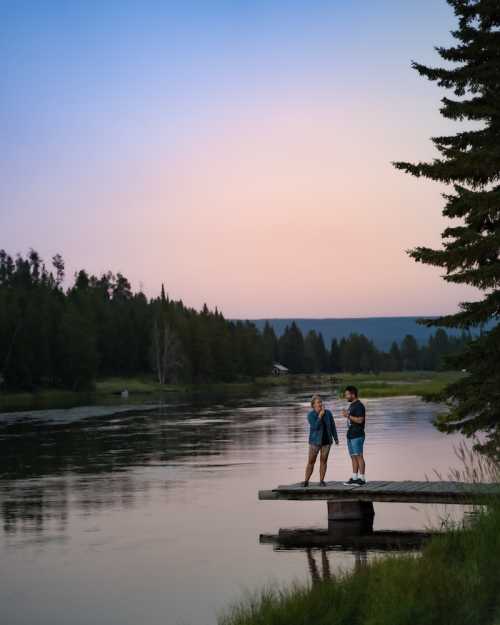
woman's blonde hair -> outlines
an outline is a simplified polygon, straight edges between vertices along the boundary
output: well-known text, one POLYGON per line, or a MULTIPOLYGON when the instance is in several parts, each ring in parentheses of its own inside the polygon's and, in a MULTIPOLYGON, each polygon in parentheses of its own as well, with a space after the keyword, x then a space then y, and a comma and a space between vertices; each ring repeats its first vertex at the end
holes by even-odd
POLYGON ((311 398, 311 403, 310 401, 311 407, 315 408, 314 407, 314 403, 318 400, 323 401, 321 395, 318 394, 314 394, 311 398))

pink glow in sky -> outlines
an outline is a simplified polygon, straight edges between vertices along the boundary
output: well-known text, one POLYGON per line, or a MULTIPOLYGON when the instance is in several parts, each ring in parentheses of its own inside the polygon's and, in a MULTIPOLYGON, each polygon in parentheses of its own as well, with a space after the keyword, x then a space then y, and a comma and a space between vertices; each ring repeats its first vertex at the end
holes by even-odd
MULTIPOLYGON (((440 91, 417 76, 409 67, 411 59, 437 62, 431 46, 447 42, 453 19, 444 2, 430 27, 419 2, 410 10, 386 1, 384 20, 366 4, 362 15, 353 8, 308 11, 305 3, 293 3, 288 22, 277 10, 260 23, 258 15, 220 14, 218 33, 203 29, 203 15, 195 15, 204 37, 185 32, 186 41, 177 42, 174 55, 161 47, 161 22, 146 40, 131 22, 117 24, 124 37, 105 43, 105 56, 94 26, 86 25, 97 41, 90 59, 82 53, 78 67, 66 67, 56 34, 43 39, 43 24, 35 25, 47 56, 38 59, 36 44, 18 41, 9 58, 14 69, 21 51, 25 56, 24 71, 39 73, 11 80, 10 102, 3 106, 1 122, 10 131, 0 208, 1 246, 13 253, 35 247, 47 258, 61 251, 71 272, 83 266, 92 272, 121 271, 150 295, 158 294, 162 281, 171 296, 193 306, 217 306, 229 317, 327 317, 437 314, 454 310, 458 302, 476 296, 470 289, 445 284, 434 269, 414 264, 404 250, 422 244, 439 245, 443 186, 413 179, 391 168, 391 160, 433 158, 434 152, 428 137, 455 129, 438 115, 440 91), (16 109, 16 92, 28 91, 33 96, 16 109), (234 23, 245 37, 235 42, 234 23)), ((186 15, 165 15, 165 24, 190 22, 186 15)))

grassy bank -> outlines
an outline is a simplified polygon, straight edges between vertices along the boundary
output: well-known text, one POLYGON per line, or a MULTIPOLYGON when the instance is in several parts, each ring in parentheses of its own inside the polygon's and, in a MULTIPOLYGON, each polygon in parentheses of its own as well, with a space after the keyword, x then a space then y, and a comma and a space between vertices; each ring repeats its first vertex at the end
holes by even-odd
POLYGON ((227 397, 253 394, 261 387, 254 382, 217 383, 194 385, 161 385, 152 378, 148 377, 138 378, 121 378, 115 377, 97 381, 94 390, 86 392, 76 392, 60 389, 41 389, 35 392, 0 392, 0 411, 48 409, 57 408, 67 408, 81 405, 131 403, 149 403, 165 400, 169 397, 189 395, 204 395, 218 397, 227 397), (125 388, 128 392, 128 399, 122 399, 121 393, 125 388))
POLYGON ((339 391, 348 384, 354 384, 359 388, 361 397, 382 397, 412 395, 424 396, 440 392, 448 383, 458 380, 463 373, 451 371, 440 372, 424 371, 413 371, 411 372, 385 372, 365 374, 352 374, 344 373, 331 375, 300 375, 260 378, 256 381, 261 385, 301 388, 335 389, 339 391))
POLYGON ((500 532, 500 506, 480 515, 471 529, 451 530, 431 541, 424 549, 421 556, 392 556, 367 565, 356 573, 321 582, 310 587, 294 587, 288 590, 268 590, 232 609, 219 620, 222 625, 484 625, 500 623, 500 532))
POLYGON ((463 374, 459 372, 439 372, 417 371, 415 372, 400 372, 396 373, 384 372, 377 374, 366 374, 341 375, 341 384, 353 384, 359 387, 361 394, 365 397, 380 397, 410 395, 425 396, 440 392, 450 383, 459 379, 463 374))
POLYGON ((296 391, 305 390, 323 389, 328 392, 339 389, 348 384, 354 384, 358 386, 363 397, 382 397, 404 395, 418 395, 423 396, 440 391, 449 382, 457 379, 462 374, 455 372, 384 372, 376 374, 294 375, 277 377, 270 376, 242 382, 195 385, 180 384, 172 385, 161 385, 151 376, 128 378, 113 377, 97 381, 95 388, 92 392, 76 392, 54 389, 47 389, 32 393, 10 393, 0 392, 0 410, 13 410, 67 407, 89 403, 110 403, 120 401, 120 393, 127 388, 130 398, 135 402, 146 401, 174 394, 193 394, 240 395, 251 394, 269 387, 280 387, 296 391))

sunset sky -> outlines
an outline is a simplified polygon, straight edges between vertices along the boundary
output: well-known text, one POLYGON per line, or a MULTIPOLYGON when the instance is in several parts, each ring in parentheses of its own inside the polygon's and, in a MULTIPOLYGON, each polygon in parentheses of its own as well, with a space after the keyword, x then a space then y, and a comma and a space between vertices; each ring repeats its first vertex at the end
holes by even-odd
POLYGON ((59 251, 65 257, 69 274, 82 266, 92 272, 121 271, 149 295, 158 294, 162 281, 171 296, 193 306, 218 306, 227 317, 327 317, 435 314, 454 310, 459 301, 476 296, 472 290, 444 284, 437 270, 413 263, 404 250, 420 244, 438 245, 445 222, 441 216, 443 187, 393 170, 390 161, 427 159, 436 155, 428 137, 456 130, 437 112, 443 92, 410 69, 411 59, 438 64, 433 45, 448 44, 455 19, 445 0, 371 0, 315 2, 278 0, 176 1, 18 1, 3 2, 0 11, 0 137, 0 246, 13 253, 37 249, 46 260, 59 251))

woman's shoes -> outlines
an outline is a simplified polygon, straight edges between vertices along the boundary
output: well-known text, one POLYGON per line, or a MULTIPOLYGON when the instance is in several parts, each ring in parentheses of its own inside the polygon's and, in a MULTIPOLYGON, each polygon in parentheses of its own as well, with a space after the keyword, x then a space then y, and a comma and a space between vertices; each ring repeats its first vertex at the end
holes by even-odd
MULTIPOLYGON (((301 483, 302 488, 303 487, 308 487, 309 485, 309 481, 305 481, 301 483)), ((323 480, 319 482, 319 485, 322 487, 326 487, 327 485, 325 481, 323 480)))

